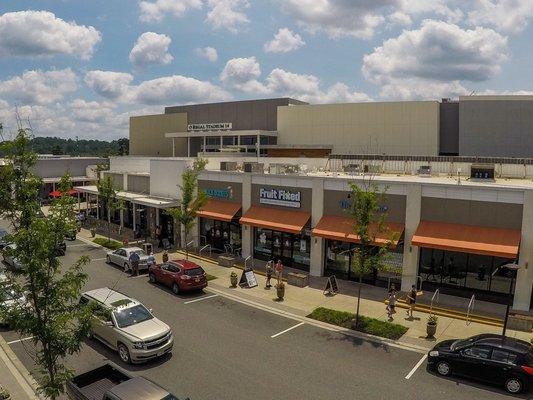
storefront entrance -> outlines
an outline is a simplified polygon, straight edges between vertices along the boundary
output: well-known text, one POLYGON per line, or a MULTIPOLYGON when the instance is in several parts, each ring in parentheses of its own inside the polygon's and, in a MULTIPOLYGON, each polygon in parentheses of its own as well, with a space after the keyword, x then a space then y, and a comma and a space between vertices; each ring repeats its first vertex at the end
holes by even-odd
POLYGON ((220 252, 236 254, 240 254, 242 243, 241 227, 238 222, 238 218, 234 219, 230 222, 206 218, 200 218, 200 223, 201 245, 210 245, 215 252, 220 252))
POLYGON ((168 214, 165 210, 161 210, 160 215, 160 222, 162 233, 162 237, 163 239, 167 239, 172 246, 174 243, 174 226, 173 217, 168 214))
POLYGON ((270 229, 258 228, 254 228, 254 257, 261 260, 268 261, 272 260, 276 261, 279 259, 286 266, 303 270, 309 272, 310 258, 310 234, 305 230, 302 234, 297 234, 275 231, 270 229))

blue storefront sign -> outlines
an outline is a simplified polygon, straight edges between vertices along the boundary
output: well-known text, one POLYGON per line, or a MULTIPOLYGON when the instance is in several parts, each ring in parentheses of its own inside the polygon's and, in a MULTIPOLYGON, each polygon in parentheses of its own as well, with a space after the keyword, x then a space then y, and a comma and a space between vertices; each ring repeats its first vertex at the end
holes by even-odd
MULTIPOLYGON (((351 206, 352 205, 351 200, 345 199, 339 201, 339 207, 342 209, 349 209, 351 206)), ((388 210, 389 209, 388 206, 384 205, 380 205, 378 209, 378 212, 382 213, 386 213, 388 210)))
POLYGON ((209 189, 204 189, 205 194, 209 197, 213 198, 228 199, 231 197, 229 189, 223 189, 207 188, 209 189))

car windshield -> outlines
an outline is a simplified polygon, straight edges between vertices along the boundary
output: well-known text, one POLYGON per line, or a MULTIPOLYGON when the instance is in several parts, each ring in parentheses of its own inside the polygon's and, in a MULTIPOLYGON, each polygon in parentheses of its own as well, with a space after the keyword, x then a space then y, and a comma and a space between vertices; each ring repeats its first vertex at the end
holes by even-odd
POLYGON ((468 346, 472 344, 473 344, 476 339, 476 337, 471 337, 473 338, 470 338, 462 340, 458 340, 454 342, 451 346, 451 349, 454 350, 460 349, 468 346))
POLYGON ((198 276, 203 275, 204 272, 202 268, 198 267, 199 268, 188 269, 184 271, 184 275, 185 274, 189 276, 198 276))
POLYGON ((178 398, 171 394, 169 394, 167 395, 160 400, 179 400, 178 398))
POLYGON ((126 327, 149 320, 154 318, 152 314, 142 305, 139 304, 133 307, 123 309, 115 311, 114 314, 118 327, 122 328, 126 327))

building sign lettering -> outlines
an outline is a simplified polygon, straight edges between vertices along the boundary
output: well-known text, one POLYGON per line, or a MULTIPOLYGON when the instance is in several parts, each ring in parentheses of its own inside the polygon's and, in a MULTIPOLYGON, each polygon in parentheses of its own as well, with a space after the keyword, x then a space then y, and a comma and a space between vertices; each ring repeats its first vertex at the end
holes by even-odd
MULTIPOLYGON (((339 203, 339 207, 342 209, 349 209, 351 206, 352 205, 351 200, 346 199, 344 200, 340 200, 339 203)), ((387 205, 380 205, 378 208, 378 212, 381 213, 386 213, 388 210, 389 209, 387 205)))
POLYGON ((232 128, 232 123, 228 122, 220 122, 218 123, 204 123, 188 124, 187 129, 190 132, 215 131, 226 130, 231 130, 232 128))
POLYGON ((208 189, 204 189, 205 194, 209 197, 213 198, 228 199, 231 197, 229 189, 224 189, 206 188, 208 189))
POLYGON ((295 208, 300 208, 301 204, 301 191, 292 191, 285 189, 270 189, 260 188, 259 196, 260 200, 260 203, 265 204, 276 205, 295 208))

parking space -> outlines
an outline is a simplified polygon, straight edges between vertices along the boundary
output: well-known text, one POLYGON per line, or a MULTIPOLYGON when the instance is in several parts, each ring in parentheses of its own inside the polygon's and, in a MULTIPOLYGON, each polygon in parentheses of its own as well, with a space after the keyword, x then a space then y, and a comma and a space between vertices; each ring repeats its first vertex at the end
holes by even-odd
MULTIPOLYGON (((382 345, 334 332, 231 300, 222 294, 204 291, 175 295, 168 289, 148 282, 147 276, 132 278, 119 269, 105 263, 105 250, 77 241, 71 242, 62 261, 64 265, 69 265, 82 255, 89 255, 92 261, 84 267, 89 277, 85 290, 108 286, 137 299, 153 310, 154 314, 172 328, 175 339, 173 353, 150 363, 132 366, 122 364, 116 353, 94 340, 86 340, 79 355, 69 357, 66 363, 80 373, 100 365, 108 359, 137 374, 144 375, 181 396, 193 399, 310 399, 344 399, 363 398, 372 400, 387 398, 410 399, 500 399, 506 397, 500 390, 450 379, 443 379, 427 372, 420 353, 382 345)), ((30 372, 34 370, 32 355, 33 342, 13 332, 4 330, 0 333, 30 372)))

